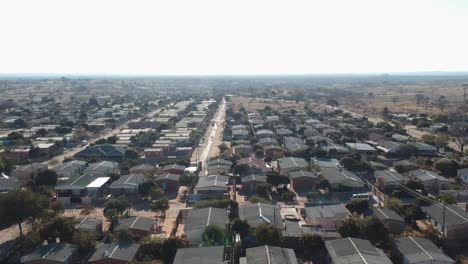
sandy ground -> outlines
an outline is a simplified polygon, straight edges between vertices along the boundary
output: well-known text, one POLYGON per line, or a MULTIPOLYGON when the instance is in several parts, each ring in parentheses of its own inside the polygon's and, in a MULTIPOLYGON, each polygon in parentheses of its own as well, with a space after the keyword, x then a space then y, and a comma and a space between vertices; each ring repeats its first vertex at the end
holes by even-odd
POLYGON ((206 163, 211 157, 215 157, 219 155, 219 150, 218 146, 222 144, 222 136, 224 129, 226 102, 223 100, 218 109, 212 121, 213 125, 209 126, 199 147, 195 149, 191 157, 191 161, 202 161, 202 170, 200 175, 206 175, 206 163))
MULTIPOLYGON (((7 228, 0 230, 0 245, 4 244, 4 243, 15 239, 20 236, 19 232, 19 228, 17 224, 15 224, 7 228)), ((23 230, 23 234, 26 234, 30 232, 31 228, 31 226, 29 222, 24 222, 22 225, 23 230)))

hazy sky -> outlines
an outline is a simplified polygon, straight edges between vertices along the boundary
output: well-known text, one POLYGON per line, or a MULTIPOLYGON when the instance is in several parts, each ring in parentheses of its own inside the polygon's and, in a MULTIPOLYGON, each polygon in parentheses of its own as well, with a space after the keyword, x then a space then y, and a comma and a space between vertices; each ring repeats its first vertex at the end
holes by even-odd
POLYGON ((248 0, 163 0, 159 1, 119 0, 0 0, 0 73, 79 73, 134 74, 280 74, 335 73, 407 72, 418 71, 468 71, 468 0, 307 0, 302 1, 248 0))

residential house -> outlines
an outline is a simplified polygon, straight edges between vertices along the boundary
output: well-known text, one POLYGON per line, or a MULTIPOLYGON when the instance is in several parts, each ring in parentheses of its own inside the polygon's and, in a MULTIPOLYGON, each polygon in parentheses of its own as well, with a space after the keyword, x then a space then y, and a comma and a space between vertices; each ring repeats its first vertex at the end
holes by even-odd
POLYGON ((115 228, 114 231, 127 231, 138 237, 145 237, 153 233, 154 231, 154 219, 139 217, 128 217, 130 218, 119 219, 118 223, 115 228))
POLYGON ((41 245, 37 246, 30 254, 26 255, 21 258, 21 263, 28 264, 64 264, 73 263, 73 260, 77 253, 78 247, 74 245, 66 243, 50 243, 52 244, 41 245))
POLYGON ((83 174, 71 177, 64 181, 59 183, 54 188, 56 192, 56 199, 62 201, 65 205, 69 205, 73 203, 84 204, 90 204, 93 197, 98 197, 103 194, 110 179, 110 177, 98 177, 92 174, 83 174))
POLYGON ((214 246, 210 247, 205 247, 183 248, 178 248, 173 264, 201 263, 206 264, 219 264, 224 262, 224 246, 214 246))
POLYGON ((251 228, 254 228, 258 226, 263 223, 268 223, 273 225, 280 229, 284 228, 279 208, 276 205, 260 203, 252 204, 244 205, 239 207, 239 219, 247 221, 251 228))
POLYGON ((240 145, 236 145, 232 147, 233 151, 233 153, 240 156, 241 157, 248 157, 252 155, 253 151, 253 149, 251 145, 242 144, 240 145))
POLYGON ((266 137, 264 138, 260 138, 258 141, 258 145, 259 145, 263 147, 271 145, 279 145, 277 140, 275 139, 277 138, 270 137, 266 137))
POLYGON ((436 203, 428 206, 422 206, 421 209, 426 213, 427 217, 430 221, 434 227, 444 234, 447 239, 462 240, 466 239, 466 234, 468 231, 468 214, 457 206, 455 205, 448 205, 444 206, 443 204, 436 203), (445 228, 442 227, 445 223, 445 228))
POLYGON ((348 191, 356 193, 357 192, 363 192, 365 189, 365 184, 357 175, 352 172, 346 170, 339 167, 335 168, 323 168, 319 173, 322 177, 328 181, 333 191, 348 191))
POLYGON ((455 262, 443 252, 443 250, 438 247, 430 240, 425 238, 419 237, 413 237, 403 237, 395 239, 392 254, 399 262, 407 264, 424 264, 428 263, 449 264, 454 264, 455 262))
POLYGON ((266 129, 262 129, 260 130, 259 130, 255 133, 256 137, 260 139, 261 138, 273 137, 274 135, 274 133, 270 130, 266 129))
POLYGON ((418 169, 420 170, 415 170, 408 172, 409 176, 415 180, 416 180, 422 183, 426 191, 427 191, 433 194, 438 194, 440 190, 447 189, 449 188, 450 182, 447 178, 441 176, 434 172, 426 170, 424 170, 418 169))
POLYGON ((217 199, 224 198, 225 194, 227 193, 229 189, 228 185, 229 181, 229 177, 220 175, 212 175, 204 177, 200 177, 198 182, 195 187, 195 192, 200 195, 204 199, 217 199))
POLYGON ((210 166, 221 165, 232 166, 233 164, 233 162, 225 159, 213 159, 215 160, 211 160, 207 162, 207 165, 210 166))
POLYGON ((170 165, 166 165, 162 168, 161 173, 169 173, 182 175, 183 174, 185 170, 185 166, 184 165, 174 164, 168 164, 170 165))
POLYGON ((383 139, 376 142, 376 148, 381 151, 387 155, 394 155, 398 153, 400 149, 401 143, 399 143, 383 139))
POLYGON ((375 247, 367 240, 349 237, 340 239, 327 241, 325 243, 326 248, 329 254, 329 263, 334 264, 346 264, 350 263, 357 264, 392 264, 391 260, 387 256, 381 249, 375 247))
POLYGON ((339 160, 332 158, 316 158, 316 157, 311 159, 311 164, 319 168, 335 168, 340 165, 340 164, 339 160))
POLYGON ((120 178, 115 181, 111 183, 109 187, 113 196, 128 195, 137 195, 138 193, 138 189, 141 184, 146 181, 145 176, 141 174, 132 174, 128 175, 124 175, 120 176, 120 178))
POLYGON ((209 207, 210 208, 193 209, 189 210, 185 219, 182 220, 184 227, 184 232, 187 236, 192 245, 200 245, 203 243, 202 236, 207 226, 212 225, 217 226, 224 230, 226 225, 229 221, 226 209, 215 208, 209 207))
POLYGON ((17 166, 12 172, 11 175, 12 176, 18 179, 19 179, 20 182, 24 184, 28 182, 33 176, 38 174, 41 172, 45 171, 49 168, 46 164, 38 163, 34 163, 30 164, 17 166))
POLYGON ((433 156, 437 154, 437 148, 428 144, 421 142, 411 142, 407 144, 409 144, 414 146, 417 148, 419 156, 420 155, 433 156))
POLYGON ((147 164, 142 164, 134 166, 133 167, 129 169, 129 174, 145 174, 150 173, 154 170, 154 166, 147 164))
POLYGON ((86 159, 93 159, 98 158, 103 160, 112 161, 122 161, 125 157, 126 148, 122 146, 114 145, 99 145, 92 147, 88 147, 88 148, 77 153, 75 156, 79 158, 86 159))
POLYGON ((292 172, 303 170, 307 170, 308 166, 308 164, 306 160, 302 158, 292 157, 288 157, 284 158, 278 159, 278 167, 280 172, 285 175, 289 175, 292 172))
POLYGON ((468 168, 465 168, 457 170, 457 174, 458 178, 460 178, 465 184, 468 183, 468 168))
POLYGON ((119 165, 119 163, 107 161, 100 161, 102 162, 93 163, 89 164, 87 168, 85 169, 84 174, 93 175, 99 177, 106 177, 110 176, 114 174, 120 174, 119 165))
POLYGON ((264 152, 264 156, 267 157, 276 158, 280 158, 284 156, 284 149, 278 145, 269 145, 263 147, 264 152))
POLYGON ((241 178, 242 189, 243 193, 248 194, 248 193, 252 194, 256 192, 256 187, 260 184, 267 183, 267 177, 263 175, 249 174, 251 175, 246 176, 241 178))
POLYGON ((346 219, 351 216, 351 213, 347 210, 343 204, 330 204, 328 205, 318 205, 304 208, 304 218, 307 224, 329 231, 336 231, 338 223, 346 219))
POLYGON ((407 172, 419 169, 420 167, 416 162, 408 160, 401 160, 399 161, 395 161, 393 164, 394 169, 401 173, 407 172))
POLYGON ((87 217, 82 220, 76 225, 75 224, 75 229, 78 230, 88 232, 101 234, 102 232, 102 219, 96 219, 87 217))
POLYGON ((69 161, 56 166, 52 170, 55 171, 59 177, 69 178, 77 175, 83 173, 87 166, 87 162, 76 160, 72 160, 74 161, 69 161))
POLYGON ((374 215, 384 223, 388 228, 390 233, 397 234, 401 234, 403 231, 405 227, 405 222, 403 218, 394 211, 390 209, 386 208, 382 208, 374 207, 373 209, 374 215))
POLYGON ((136 257, 139 251, 140 245, 131 242, 121 241, 123 242, 106 244, 104 243, 98 243, 94 252, 88 260, 88 263, 95 264, 124 264, 132 262, 136 257))
POLYGON ((346 149, 347 147, 350 151, 355 152, 362 154, 373 156, 377 154, 377 150, 368 144, 364 143, 345 143, 346 149))
POLYGON ((298 262, 294 250, 289 248, 284 248, 272 246, 264 245, 266 246, 262 246, 250 248, 246 248, 246 257, 241 259, 240 263, 250 264, 269 263, 278 263, 297 264, 298 262))
POLYGON ((297 191, 311 191, 315 183, 318 178, 318 176, 313 172, 302 170, 298 171, 292 172, 289 175, 291 188, 292 188, 297 191))
POLYGON ((165 192, 170 193, 177 193, 179 189, 180 185, 180 181, 181 175, 177 174, 167 173, 166 173, 158 175, 155 179, 155 183, 162 188, 165 192))
POLYGON ((229 173, 231 169, 231 166, 229 165, 218 164, 214 164, 212 165, 208 165, 207 170, 208 175, 225 174, 229 173))
POLYGON ((387 192, 391 192, 396 189, 399 185, 404 184, 408 182, 408 178, 395 171, 387 170, 380 170, 374 172, 374 176, 376 183, 376 184, 380 189, 381 190, 387 192))

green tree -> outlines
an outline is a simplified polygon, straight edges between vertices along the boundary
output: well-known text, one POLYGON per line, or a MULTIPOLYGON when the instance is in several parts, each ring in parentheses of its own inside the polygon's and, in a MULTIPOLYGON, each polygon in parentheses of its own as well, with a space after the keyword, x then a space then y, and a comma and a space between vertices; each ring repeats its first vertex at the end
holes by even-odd
POLYGON ((216 225, 208 225, 205 229, 202 235, 202 240, 204 245, 207 246, 218 245, 222 244, 224 237, 224 230, 220 227, 216 225))
POLYGON ((77 245, 78 246, 78 250, 80 254, 85 255, 89 254, 90 252, 94 250, 96 243, 96 242, 98 238, 96 234, 94 233, 88 232, 78 231, 73 234, 72 240, 73 244, 77 245))
POLYGON ((54 186, 56 185, 58 180, 58 176, 56 172, 52 170, 47 169, 47 170, 40 172, 34 177, 34 184, 37 186, 54 186))
POLYGON ((256 193, 260 196, 266 199, 269 199, 271 192, 272 187, 271 184, 267 183, 261 183, 263 184, 258 184, 256 187, 256 193))
POLYGON ((368 217, 370 218, 365 218, 363 233, 363 237, 367 239, 373 244, 378 244, 382 245, 384 243, 388 241, 389 237, 388 235, 389 231, 388 229, 381 220, 375 217, 368 217))
POLYGON ((417 147, 413 145, 409 144, 401 144, 397 152, 397 155, 400 157, 404 158, 408 158, 412 156, 417 155, 418 151, 417 147))
POLYGON ((36 218, 40 216, 43 212, 49 205, 49 200, 44 196, 36 194, 28 190, 17 190, 15 191, 11 191, 6 194, 0 196, 0 219, 5 223, 14 223, 18 224, 21 239, 23 238, 23 234, 22 223, 27 220, 36 218))
POLYGON ((165 212, 169 209, 169 200, 165 198, 155 201, 153 201, 150 205, 150 209, 156 213, 157 214, 162 213, 163 216, 165 216, 165 212))
POLYGON ((62 241, 66 242, 70 242, 72 239, 75 224, 73 219, 64 217, 57 217, 43 227, 40 231, 40 235, 43 240, 47 240, 50 242, 54 242, 58 237, 62 241))
POLYGON ((337 229, 338 233, 343 237, 348 237, 361 238, 362 236, 362 224, 361 219, 355 217, 351 217, 351 218, 346 219, 338 224, 337 229))
POLYGON ((308 260, 315 256, 322 256, 326 255, 326 251, 325 244, 322 238, 318 235, 305 234, 305 235, 300 238, 298 250, 300 251, 302 256, 303 256, 308 260))
POLYGON ((346 204, 346 208, 353 213, 361 215, 362 214, 367 210, 369 209, 369 203, 367 199, 350 199, 346 204))
POLYGON ((281 234, 279 230, 274 226, 270 224, 266 223, 261 224, 255 228, 254 232, 254 236, 255 236, 259 245, 268 245, 275 246, 279 245, 281 238, 281 234))
POLYGON ((250 226, 246 220, 242 220, 238 218, 236 218, 233 223, 232 228, 233 231, 241 236, 242 239, 246 237, 249 234, 250 230, 250 226))

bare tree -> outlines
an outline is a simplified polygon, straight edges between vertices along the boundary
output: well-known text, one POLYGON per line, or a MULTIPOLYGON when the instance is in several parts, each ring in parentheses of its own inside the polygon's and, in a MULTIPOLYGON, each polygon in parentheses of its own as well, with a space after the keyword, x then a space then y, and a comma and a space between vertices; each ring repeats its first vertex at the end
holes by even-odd
POLYGON ((468 126, 466 122, 457 122, 452 125, 450 129, 450 132, 456 145, 457 145, 462 153, 464 153, 464 149, 466 145, 467 143, 468 145, 468 126))
POLYGON ((438 102, 439 107, 441 110, 441 112, 444 112, 445 106, 446 108, 447 102, 446 97, 442 95, 442 96, 439 97, 438 102))

